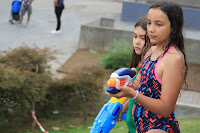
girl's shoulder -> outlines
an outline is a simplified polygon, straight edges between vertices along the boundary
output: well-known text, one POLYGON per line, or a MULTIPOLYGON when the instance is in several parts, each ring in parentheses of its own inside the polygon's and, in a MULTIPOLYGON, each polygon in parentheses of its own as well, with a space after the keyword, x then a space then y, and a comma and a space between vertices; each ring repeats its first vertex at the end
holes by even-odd
POLYGON ((184 56, 182 52, 177 48, 173 48, 175 49, 170 50, 165 56, 166 59, 172 61, 176 61, 174 62, 179 61, 183 61, 184 60, 184 56))
POLYGON ((165 55, 161 61, 161 62, 165 67, 170 68, 170 67, 176 69, 185 68, 184 64, 185 64, 184 56, 182 52, 177 48, 175 48, 171 50, 165 55))

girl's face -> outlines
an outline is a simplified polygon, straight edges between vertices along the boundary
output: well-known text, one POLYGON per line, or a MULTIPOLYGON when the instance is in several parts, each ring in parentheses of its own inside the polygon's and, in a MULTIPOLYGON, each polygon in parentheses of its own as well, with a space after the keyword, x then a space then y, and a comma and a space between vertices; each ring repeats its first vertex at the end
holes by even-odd
POLYGON ((159 8, 152 8, 148 11, 147 18, 147 32, 150 39, 150 41, 152 44, 163 45, 167 45, 165 44, 169 42, 169 37, 171 30, 171 24, 169 20, 167 15, 159 8))
POLYGON ((145 41, 145 36, 146 32, 141 26, 137 26, 136 28, 135 26, 133 37, 133 46, 136 54, 141 55, 142 49, 144 47, 145 41))

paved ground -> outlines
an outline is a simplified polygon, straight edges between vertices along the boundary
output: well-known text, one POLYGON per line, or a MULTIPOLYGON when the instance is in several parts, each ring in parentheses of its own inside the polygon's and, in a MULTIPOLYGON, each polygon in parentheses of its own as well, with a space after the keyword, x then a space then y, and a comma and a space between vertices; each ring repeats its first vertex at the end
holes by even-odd
MULTIPOLYGON (((33 3, 33 12, 30 23, 27 27, 19 27, 15 25, 10 25, 8 22, 10 15, 11 6, 12 0, 4 0, 0 5, 0 17, 1 15, 0 24, 0 33, 1 41, 0 46, 1 44, 0 50, 6 50, 9 48, 14 48, 19 46, 24 43, 30 46, 34 44, 40 47, 50 47, 61 50, 64 54, 58 56, 60 64, 53 63, 53 70, 57 69, 64 62, 75 52, 78 47, 79 36, 80 30, 80 25, 88 22, 95 19, 103 16, 106 17, 119 17, 121 10, 121 3, 115 2, 110 1, 106 2, 86 0, 76 0, 70 1, 66 0, 65 2, 66 8, 62 15, 62 34, 56 35, 52 35, 48 32, 56 28, 56 18, 54 12, 53 4, 53 0, 40 0, 42 1, 35 0, 33 3)), ((25 23, 26 18, 25 16, 24 21, 25 23)))
MULTIPOLYGON (((116 20, 116 27, 129 30, 133 30, 133 23, 127 22, 121 22, 120 17, 122 4, 120 1, 104 0, 76 0, 68 1, 70 0, 65 0, 65 4, 66 8, 63 13, 62 18, 62 33, 58 35, 51 35, 49 32, 55 28, 56 22, 53 5, 53 0, 35 0, 33 3, 33 12, 30 23, 27 27, 19 27, 16 25, 9 25, 8 21, 10 17, 10 13, 12 0, 3 0, 0 5, 0 17, 1 15, 0 24, 0 46, 1 44, 0 50, 6 50, 9 48, 14 48, 19 46, 23 44, 30 46, 36 45, 42 48, 45 47, 49 47, 60 50, 63 54, 57 56, 60 63, 52 62, 52 71, 54 72, 77 50, 78 46, 79 37, 80 29, 81 24, 84 24, 88 22, 101 17, 105 17, 112 18, 116 20)), ((197 108, 200 109, 200 102, 199 98, 200 94, 199 92, 184 92, 180 98, 178 99, 178 103, 183 106, 188 105, 194 106, 195 108, 193 111, 197 108)), ((200 39, 200 31, 190 30, 185 31, 185 36, 189 38, 200 39)), ((200 117, 199 111, 194 117, 200 117)), ((26 18, 25 16, 24 21, 25 23, 26 18)))

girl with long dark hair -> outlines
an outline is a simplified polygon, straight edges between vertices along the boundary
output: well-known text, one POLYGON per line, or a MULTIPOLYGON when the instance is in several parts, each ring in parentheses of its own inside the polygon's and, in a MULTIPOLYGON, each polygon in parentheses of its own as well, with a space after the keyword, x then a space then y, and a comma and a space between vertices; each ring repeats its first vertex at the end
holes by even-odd
POLYGON ((120 92, 116 94, 109 94, 112 96, 120 98, 121 97, 130 97, 136 101, 133 108, 133 114, 134 120, 136 125, 137 133, 144 133, 142 132, 151 133, 167 133, 165 132, 174 133, 180 133, 179 125, 176 119, 174 111, 175 106, 182 86, 185 80, 187 72, 187 67, 184 49, 184 44, 182 32, 183 22, 184 21, 182 8, 177 3, 171 2, 162 1, 154 4, 149 8, 147 16, 147 33, 151 43, 156 45, 156 47, 152 47, 145 57, 145 60, 141 69, 141 77, 139 86, 137 91, 129 87, 117 87, 120 92))

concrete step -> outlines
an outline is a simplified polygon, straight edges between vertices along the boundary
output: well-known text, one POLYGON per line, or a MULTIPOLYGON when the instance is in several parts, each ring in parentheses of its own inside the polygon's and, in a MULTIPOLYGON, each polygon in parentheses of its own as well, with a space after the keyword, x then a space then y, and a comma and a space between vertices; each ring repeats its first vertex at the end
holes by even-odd
POLYGON ((177 101, 177 104, 184 105, 182 104, 188 105, 195 106, 199 108, 200 108, 200 97, 199 99, 200 95, 200 92, 194 91, 181 91, 180 95, 177 101))
POLYGON ((199 96, 200 98, 200 92, 192 91, 182 91, 177 101, 176 107, 175 111, 177 119, 178 118, 200 118, 200 101, 199 96))

